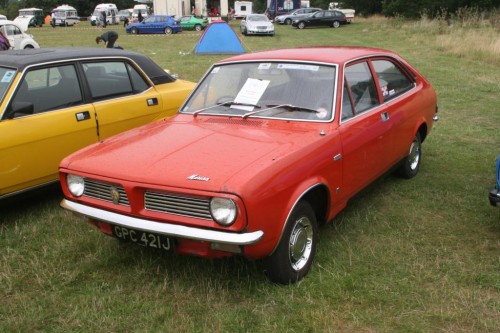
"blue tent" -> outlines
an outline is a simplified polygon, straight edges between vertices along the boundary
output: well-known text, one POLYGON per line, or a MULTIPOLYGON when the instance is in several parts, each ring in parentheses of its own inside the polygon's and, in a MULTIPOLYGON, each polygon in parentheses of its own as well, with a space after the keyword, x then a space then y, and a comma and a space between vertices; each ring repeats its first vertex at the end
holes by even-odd
POLYGON ((203 34, 200 37, 195 49, 195 54, 237 54, 244 53, 245 51, 238 37, 232 28, 224 21, 214 21, 206 27, 203 34))

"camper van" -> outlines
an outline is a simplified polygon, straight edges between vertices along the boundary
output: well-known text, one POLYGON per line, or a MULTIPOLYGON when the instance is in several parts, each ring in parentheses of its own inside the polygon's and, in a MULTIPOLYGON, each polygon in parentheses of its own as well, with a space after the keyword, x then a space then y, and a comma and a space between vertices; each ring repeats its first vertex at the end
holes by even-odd
POLYGON ((235 11, 234 18, 245 18, 247 14, 251 14, 252 12, 252 7, 253 3, 250 1, 235 1, 234 6, 235 11))
POLYGON ((108 25, 115 24, 119 24, 118 9, 116 5, 111 3, 106 3, 102 4, 99 4, 96 6, 94 11, 91 17, 91 25, 95 26, 97 21, 97 19, 103 12, 106 13, 106 21, 108 25))
POLYGON ((42 26, 44 22, 44 17, 43 10, 38 8, 26 8, 22 9, 19 9, 19 16, 14 19, 14 21, 24 20, 22 19, 28 20, 28 26, 33 27, 42 27, 42 26))
POLYGON ((140 11, 142 16, 144 18, 146 18, 150 13, 150 7, 144 4, 138 4, 133 7, 132 22, 138 22, 138 15, 140 11))
POLYGON ((71 26, 79 22, 80 18, 78 16, 77 11, 74 7, 67 5, 61 5, 54 9, 53 11, 55 14, 55 25, 58 26, 71 26))

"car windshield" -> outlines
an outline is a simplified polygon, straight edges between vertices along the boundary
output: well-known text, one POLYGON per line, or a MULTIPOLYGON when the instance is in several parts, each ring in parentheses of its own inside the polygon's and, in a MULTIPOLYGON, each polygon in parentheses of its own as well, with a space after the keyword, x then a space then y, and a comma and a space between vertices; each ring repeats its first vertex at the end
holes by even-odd
POLYGON ((0 67, 0 102, 4 97, 6 92, 10 86, 14 78, 15 78, 16 70, 12 69, 13 68, 0 67))
POLYGON ((247 62, 243 63, 220 64, 212 67, 182 108, 180 113, 190 113, 195 116, 204 115, 237 116, 244 118, 252 117, 306 121, 329 121, 333 119, 333 112, 335 85, 337 74, 337 66, 331 65, 291 62, 247 62))
POLYGON ((253 21, 257 22, 266 21, 267 23, 268 19, 267 16, 263 15, 251 15, 247 17, 248 22, 249 21, 253 21))

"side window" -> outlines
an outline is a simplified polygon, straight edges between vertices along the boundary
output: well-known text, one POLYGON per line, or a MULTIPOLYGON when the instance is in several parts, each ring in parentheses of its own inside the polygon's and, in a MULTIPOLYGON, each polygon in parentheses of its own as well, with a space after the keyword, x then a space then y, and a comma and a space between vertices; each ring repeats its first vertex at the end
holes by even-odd
POLYGON ((414 87, 414 83, 393 63, 389 61, 385 60, 376 60, 371 62, 372 63, 378 78, 381 91, 384 101, 386 101, 401 94, 414 87))
POLYGON ((68 107, 80 104, 83 102, 81 90, 74 65, 64 65, 60 66, 31 70, 24 76, 9 108, 15 110, 21 107, 25 110, 32 108, 33 113, 40 113, 68 107))
POLYGON ((349 94, 349 91, 347 87, 347 81, 344 85, 343 92, 342 106, 341 115, 341 121, 343 121, 350 118, 354 116, 354 113, 352 105, 351 98, 349 94))
POLYGON ((20 29, 16 26, 9 24, 10 25, 5 25, 5 29, 8 36, 22 35, 22 33, 20 29))
POLYGON ((145 90, 148 88, 148 84, 142 78, 133 67, 126 63, 121 61, 111 61, 109 62, 105 62, 87 63, 83 64, 84 71, 90 88, 91 94, 94 100, 100 100, 135 94, 145 90))
POLYGON ((371 108, 379 104, 378 94, 373 77, 367 62, 360 62, 345 68, 345 74, 352 96, 354 104, 355 113, 358 114, 371 108))

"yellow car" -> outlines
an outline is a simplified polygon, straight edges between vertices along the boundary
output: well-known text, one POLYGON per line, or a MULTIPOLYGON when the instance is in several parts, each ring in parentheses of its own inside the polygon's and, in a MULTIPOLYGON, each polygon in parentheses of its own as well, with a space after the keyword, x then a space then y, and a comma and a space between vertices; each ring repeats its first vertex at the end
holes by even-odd
POLYGON ((194 83, 177 79, 167 73, 146 56, 138 53, 114 49, 84 48, 50 48, 0 52, 0 199, 57 181, 58 177, 58 166, 63 157, 83 147, 129 129, 170 116, 174 115, 194 87, 194 83))

